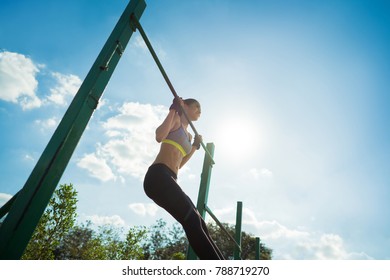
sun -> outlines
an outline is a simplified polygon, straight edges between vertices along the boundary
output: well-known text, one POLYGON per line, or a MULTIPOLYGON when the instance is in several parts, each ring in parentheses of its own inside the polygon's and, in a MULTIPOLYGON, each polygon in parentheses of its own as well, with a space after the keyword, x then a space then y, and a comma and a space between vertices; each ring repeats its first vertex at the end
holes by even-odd
POLYGON ((232 160, 236 162, 240 162, 254 158, 259 151, 262 145, 260 128, 254 119, 240 116, 236 117, 223 118, 223 121, 219 122, 217 127, 214 131, 215 135, 213 135, 216 153, 227 160, 232 160))

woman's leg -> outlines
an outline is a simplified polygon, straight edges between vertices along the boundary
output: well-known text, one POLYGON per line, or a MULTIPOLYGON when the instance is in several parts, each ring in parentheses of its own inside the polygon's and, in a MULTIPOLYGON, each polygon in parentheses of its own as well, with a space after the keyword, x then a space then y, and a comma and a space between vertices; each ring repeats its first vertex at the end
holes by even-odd
POLYGON ((222 255, 212 240, 209 234, 206 226, 202 218, 199 214, 191 200, 182 190, 176 181, 176 175, 168 168, 164 165, 159 164, 150 167, 145 177, 144 185, 145 193, 161 207, 167 211, 183 226, 190 244, 200 259, 223 259, 222 255))
POLYGON ((210 239, 215 251, 216 251, 222 261, 223 260, 225 259, 222 253, 216 245, 212 239, 210 235, 206 224, 203 218, 201 216, 202 228, 206 234, 210 239))
POLYGON ((218 259, 223 260, 224 258, 222 254, 212 239, 210 235, 206 225, 203 219, 195 208, 194 211, 191 211, 186 219, 181 223, 185 231, 190 244, 200 259, 218 259), (207 246, 204 245, 207 244, 207 246))

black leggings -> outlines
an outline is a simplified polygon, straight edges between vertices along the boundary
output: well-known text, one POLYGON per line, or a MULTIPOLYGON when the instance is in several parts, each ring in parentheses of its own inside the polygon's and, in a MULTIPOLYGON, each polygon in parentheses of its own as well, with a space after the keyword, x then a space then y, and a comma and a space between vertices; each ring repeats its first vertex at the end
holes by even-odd
POLYGON ((223 255, 212 240, 205 223, 191 200, 182 190, 176 181, 177 177, 175 173, 164 164, 155 164, 150 166, 145 176, 144 185, 144 190, 148 197, 171 214, 183 227, 190 244, 200 259, 207 260, 217 260, 224 259, 223 255))

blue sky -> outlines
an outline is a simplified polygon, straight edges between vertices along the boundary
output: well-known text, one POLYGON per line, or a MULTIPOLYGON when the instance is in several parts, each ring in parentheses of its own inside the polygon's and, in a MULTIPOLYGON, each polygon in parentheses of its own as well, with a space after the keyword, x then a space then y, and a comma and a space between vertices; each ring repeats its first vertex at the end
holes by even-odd
MULTIPOLYGON (((295 1, 149 0, 141 22, 179 95, 198 99, 202 105, 202 117, 195 125, 206 141, 215 143, 215 165, 212 172, 209 206, 221 220, 234 224, 236 201, 244 201, 243 230, 259 236, 266 245, 273 249, 275 259, 390 259, 390 225, 388 221, 390 190, 389 78, 390 70, 390 4, 386 1, 295 1)), ((15 1, 1 0, 0 19, 0 128, 2 132, 0 155, 0 206, 22 187, 74 95, 93 63, 128 2, 123 0, 109 1, 70 0, 66 1, 15 1)), ((141 38, 137 32, 131 40, 60 182, 74 184, 79 194, 78 212, 80 221, 91 220, 96 224, 109 223, 120 226, 149 225, 161 217, 172 223, 172 218, 153 204, 143 192, 142 183, 143 175, 159 148, 153 137, 154 130, 167 112, 172 96, 141 38)), ((200 150, 179 174, 180 182, 186 192, 196 201, 204 153, 200 150)))

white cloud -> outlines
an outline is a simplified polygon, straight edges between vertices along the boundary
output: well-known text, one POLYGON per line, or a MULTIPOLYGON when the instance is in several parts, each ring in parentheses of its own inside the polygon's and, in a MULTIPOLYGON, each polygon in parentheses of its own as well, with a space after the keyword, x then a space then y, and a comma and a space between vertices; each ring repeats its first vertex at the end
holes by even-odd
POLYGON ((128 205, 128 207, 135 213, 142 216, 147 216, 145 215, 151 216, 155 216, 158 210, 158 207, 153 203, 146 203, 148 204, 140 203, 133 203, 128 205))
MULTIPOLYGON (((140 35, 136 35, 134 40, 132 40, 132 45, 138 49, 140 49, 144 52, 149 52, 148 48, 143 39, 140 35)), ((163 50, 163 48, 157 43, 159 42, 154 42, 154 46, 153 48, 157 54, 160 60, 162 60, 166 59, 167 55, 167 52, 163 50)))
POLYGON ((125 178, 130 176, 135 178, 142 179, 147 169, 157 152, 158 146, 155 141, 154 132, 156 128, 162 121, 166 113, 167 109, 161 106, 153 106, 149 104, 142 104, 129 102, 122 105, 118 110, 118 114, 108 119, 102 124, 105 134, 109 139, 105 142, 97 145, 95 152, 85 156, 79 161, 78 166, 87 169, 93 177, 101 179, 102 181, 112 179, 119 176, 125 178), (106 176, 102 176, 100 171, 93 171, 99 167, 106 172, 106 176))
POLYGON ((195 180, 199 177, 197 175, 193 174, 189 174, 188 177, 189 180, 195 180))
POLYGON ((21 54, 5 51, 0 53, 0 99, 6 101, 20 104, 23 110, 40 107, 42 105, 42 101, 37 97, 36 92, 38 86, 38 82, 36 76, 39 71, 39 66, 35 64, 31 59, 21 54))
MULTIPOLYGON (((243 230, 252 233, 256 233, 265 245, 273 250, 273 259, 308 260, 313 260, 318 259, 322 260, 365 259, 372 259, 365 252, 349 252, 345 246, 342 236, 332 233, 315 232, 302 229, 292 229, 274 220, 270 221, 265 220, 259 221, 256 214, 248 208, 244 208, 243 213, 243 230)), ((226 208, 213 211, 220 220, 226 222, 233 224, 235 223, 235 208, 226 208)))
POLYGON ((4 193, 0 193, 0 207, 5 204, 8 200, 12 198, 12 195, 4 193))
POLYGON ((318 232, 314 232, 298 229, 291 229, 275 221, 254 221, 247 223, 255 227, 261 238, 268 246, 274 250, 274 259, 288 259, 297 260, 308 259, 306 260, 319 259, 339 260, 346 259, 355 259, 359 258, 368 259, 371 257, 363 253, 348 252, 344 244, 342 237, 336 234, 318 232))
POLYGON ((82 82, 78 76, 70 74, 64 74, 56 72, 49 72, 55 83, 53 87, 49 89, 50 94, 45 99, 38 98, 37 91, 39 83, 36 77, 44 66, 33 62, 31 59, 22 54, 5 51, 0 53, 0 99, 5 100, 3 101, 19 104, 23 110, 38 108, 44 105, 50 105, 54 104, 62 106, 67 105, 69 101, 76 93, 82 82))
POLYGON ((37 125, 43 133, 44 132, 49 131, 53 131, 56 126, 58 125, 59 121, 60 120, 56 117, 54 117, 44 120, 35 120, 35 125, 37 125))
POLYGON ((116 227, 124 226, 125 224, 124 220, 119 216, 118 215, 106 216, 93 215, 91 216, 85 216, 85 219, 91 221, 94 225, 98 226, 109 225, 118 226, 116 227))
POLYGON ((35 161, 35 159, 32 155, 28 154, 27 153, 24 157, 24 160, 27 161, 31 162, 35 161))
POLYGON ((134 41, 133 39, 132 43, 135 47, 143 50, 144 51, 148 51, 148 49, 144 41, 140 35, 136 35, 134 41))
POLYGON ((76 94, 82 82, 78 76, 70 74, 68 75, 62 74, 57 72, 53 72, 52 75, 56 81, 56 85, 50 89, 50 94, 47 98, 46 102, 53 103, 57 105, 66 106, 71 98, 76 94))
POLYGON ((259 170, 256 168, 251 168, 245 175, 245 177, 254 178, 252 179, 258 180, 261 178, 273 178, 273 172, 266 168, 263 168, 259 170))
POLYGON ((77 165, 82 168, 87 169, 92 177, 96 178, 104 182, 111 180, 115 180, 116 178, 111 169, 108 165, 105 159, 97 156, 96 154, 92 153, 93 154, 89 154, 85 155, 82 159, 78 161, 77 165))
POLYGON ((269 170, 265 168, 264 168, 260 170, 260 176, 262 177, 269 178, 273 177, 273 175, 272 171, 269 170))

